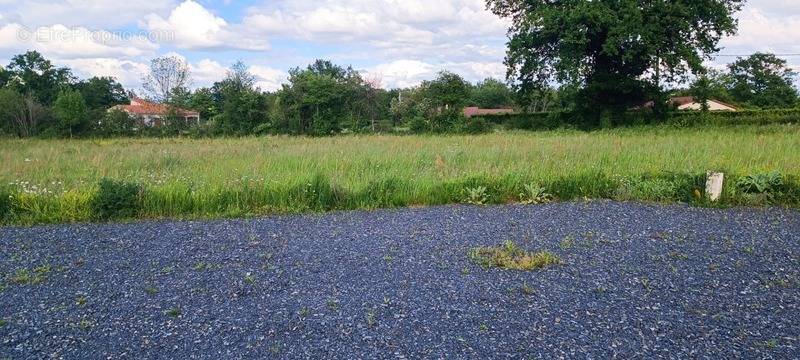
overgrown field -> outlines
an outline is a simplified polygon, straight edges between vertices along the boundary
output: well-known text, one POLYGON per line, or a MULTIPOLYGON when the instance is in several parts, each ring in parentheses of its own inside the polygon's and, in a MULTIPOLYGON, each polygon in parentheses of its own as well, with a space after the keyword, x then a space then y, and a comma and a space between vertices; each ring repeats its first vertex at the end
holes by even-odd
POLYGON ((261 214, 459 203, 535 202, 591 198, 652 201, 682 201, 705 205, 703 192, 705 170, 722 170, 729 176, 721 205, 782 205, 796 207, 800 204, 800 125, 773 125, 766 126, 674 128, 670 127, 649 127, 596 131, 505 132, 479 136, 346 136, 322 138, 288 137, 261 137, 224 139, 0 140, 1 181, 0 214, 5 224, 29 224, 129 218, 245 216, 261 214))

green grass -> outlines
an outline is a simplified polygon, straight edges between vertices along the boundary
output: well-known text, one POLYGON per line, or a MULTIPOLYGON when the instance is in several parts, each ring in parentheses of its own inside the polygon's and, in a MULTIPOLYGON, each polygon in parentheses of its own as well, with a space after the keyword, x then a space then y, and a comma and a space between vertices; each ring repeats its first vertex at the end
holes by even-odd
POLYGON ((0 140, 0 194, 11 189, 10 202, 0 214, 6 224, 60 223, 98 219, 93 210, 100 181, 105 178, 141 185, 143 190, 137 200, 137 212, 126 218, 195 217, 227 217, 282 213, 461 203, 469 201, 469 189, 485 188, 479 203, 528 202, 529 189, 536 188, 556 200, 591 198, 655 201, 692 201, 702 187, 705 170, 721 170, 733 177, 778 171, 786 177, 786 190, 777 197, 739 197, 735 192, 735 181, 728 181, 722 203, 735 205, 759 201, 796 207, 800 200, 796 177, 800 175, 800 125, 774 125, 770 126, 704 127, 691 128, 649 127, 590 132, 566 131, 496 133, 479 136, 404 136, 374 135, 319 138, 293 137, 265 137, 201 139, 40 140, 0 140))

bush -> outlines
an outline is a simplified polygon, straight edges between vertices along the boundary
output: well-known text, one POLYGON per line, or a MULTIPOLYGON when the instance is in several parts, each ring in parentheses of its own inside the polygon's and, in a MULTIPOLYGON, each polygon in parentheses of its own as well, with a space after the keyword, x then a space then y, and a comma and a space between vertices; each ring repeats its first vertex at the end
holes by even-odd
POLYGON ((739 178, 736 183, 739 190, 740 191, 747 194, 768 194, 776 192, 783 186, 783 178, 780 172, 776 171, 759 174, 749 175, 739 178))
POLYGON ((98 190, 91 202, 91 207, 94 217, 100 220, 105 220, 127 218, 135 217, 138 213, 141 205, 142 187, 138 184, 122 181, 117 181, 105 178, 100 181, 98 190))
POLYGON ((461 132, 467 134, 482 134, 490 132, 492 128, 491 124, 487 122, 484 118, 480 117, 468 118, 462 126, 461 132))
POLYGON ((430 127, 428 123, 424 118, 420 117, 415 117, 409 121, 408 125, 411 132, 416 134, 423 133, 430 131, 430 127))

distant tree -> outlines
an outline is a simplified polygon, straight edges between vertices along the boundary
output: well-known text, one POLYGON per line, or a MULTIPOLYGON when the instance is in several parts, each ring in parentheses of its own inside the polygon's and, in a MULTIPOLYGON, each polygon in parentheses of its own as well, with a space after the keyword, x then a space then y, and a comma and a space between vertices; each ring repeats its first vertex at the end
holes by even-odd
POLYGON ((566 84, 576 84, 580 90, 575 100, 586 116, 597 118, 606 111, 620 112, 640 103, 654 93, 662 93, 661 82, 682 79, 688 71, 695 72, 701 71, 703 61, 718 50, 717 44, 722 37, 734 33, 737 25, 732 15, 742 7, 744 0, 647 1, 589 0, 551 1, 539 0, 487 0, 488 8, 498 15, 511 20, 510 37, 506 58, 509 79, 514 80, 521 91, 528 92, 541 88, 555 81, 566 84))
POLYGON ((188 108, 199 112, 202 119, 207 120, 211 119, 213 116, 218 114, 219 107, 215 99, 213 90, 209 88, 202 88, 195 90, 190 99, 188 108))
POLYGON ((439 110, 452 108, 460 111, 467 102, 470 94, 470 84, 459 75, 448 71, 440 71, 434 80, 423 81, 421 88, 426 98, 428 98, 434 108, 439 110))
POLYGON ((93 77, 88 79, 80 81, 75 84, 75 88, 83 97, 86 103, 87 108, 92 109, 107 109, 113 106, 128 103, 129 99, 124 87, 112 77, 93 77))
POLYGON ((267 107, 266 100, 259 90, 255 88, 255 76, 250 73, 243 62, 237 60, 228 71, 225 79, 215 84, 214 88, 220 101, 220 114, 216 118, 219 129, 228 134, 244 135, 252 133, 255 128, 267 121, 267 107))
POLYGON ((30 94, 36 102, 49 106, 53 104, 59 92, 64 88, 71 86, 74 78, 70 70, 66 68, 58 68, 36 51, 28 51, 26 53, 14 56, 6 69, 6 74, 2 75, 6 78, 5 86, 10 87, 14 89, 21 94, 30 94))
POLYGON ((149 71, 143 78, 143 88, 146 93, 146 97, 151 100, 156 102, 167 103, 171 101, 173 93, 176 89, 183 89, 188 88, 191 84, 191 73, 188 64, 180 58, 173 56, 157 58, 151 60, 149 71))
POLYGON ((59 94, 53 107, 53 111, 61 127, 68 131, 69 136, 72 137, 76 130, 82 129, 86 124, 88 119, 87 114, 87 108, 83 97, 80 92, 69 89, 64 89, 59 94))
POLYGON ((731 82, 730 92, 737 101, 764 108, 792 107, 798 99, 798 92, 794 85, 793 81, 796 74, 787 65, 786 61, 772 54, 758 53, 746 58, 740 58, 729 66, 731 82))
POLYGON ((39 129, 40 125, 47 116, 47 109, 36 101, 31 94, 23 95, 10 88, 0 89, 0 122, 5 129, 21 137, 27 137, 35 135, 39 129))
POLYGON ((359 98, 363 93, 365 84, 359 73, 355 71, 350 67, 345 68, 326 60, 317 60, 305 69, 297 68, 289 70, 289 83, 284 85, 279 93, 280 107, 286 114, 286 118, 278 123, 273 124, 276 132, 283 132, 319 135, 328 135, 340 132, 343 125, 356 123, 352 120, 364 115, 364 105, 363 98, 359 98))
POLYGON ((469 104, 483 108, 501 108, 513 106, 514 93, 505 83, 499 80, 491 78, 488 78, 483 81, 476 84, 471 90, 469 104))
POLYGON ((97 135, 108 137, 122 137, 135 135, 137 125, 135 120, 127 112, 117 109, 113 109, 105 113, 107 114, 96 124, 94 130, 97 135))

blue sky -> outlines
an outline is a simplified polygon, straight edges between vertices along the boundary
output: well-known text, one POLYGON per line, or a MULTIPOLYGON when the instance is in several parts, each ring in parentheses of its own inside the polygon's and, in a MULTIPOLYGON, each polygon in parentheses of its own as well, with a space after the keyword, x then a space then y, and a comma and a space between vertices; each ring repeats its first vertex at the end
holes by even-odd
MULTIPOLYGON (((59 65, 72 67, 79 76, 116 76, 126 87, 137 88, 148 61, 154 57, 175 54, 184 57, 191 67, 195 86, 205 86, 223 77, 228 66, 239 59, 248 64, 264 90, 274 90, 284 81, 289 68, 305 65, 317 58, 325 58, 344 65, 351 65, 385 87, 410 86, 432 77, 440 70, 447 69, 461 74, 473 82, 488 77, 503 78, 505 71, 502 61, 505 49, 507 22, 486 11, 483 0, 279 0, 266 1, 154 0, 149 1, 81 0, 54 1, 40 0, 0 0, 0 61, 5 64, 13 55, 29 49, 38 50, 59 65)), ((737 36, 722 40, 723 54, 749 54, 756 51, 800 54, 800 0, 751 0, 739 15, 740 30, 737 36)), ((794 68, 800 69, 800 56, 786 57, 794 68)), ((720 58, 708 65, 721 66, 733 58, 720 58)))

